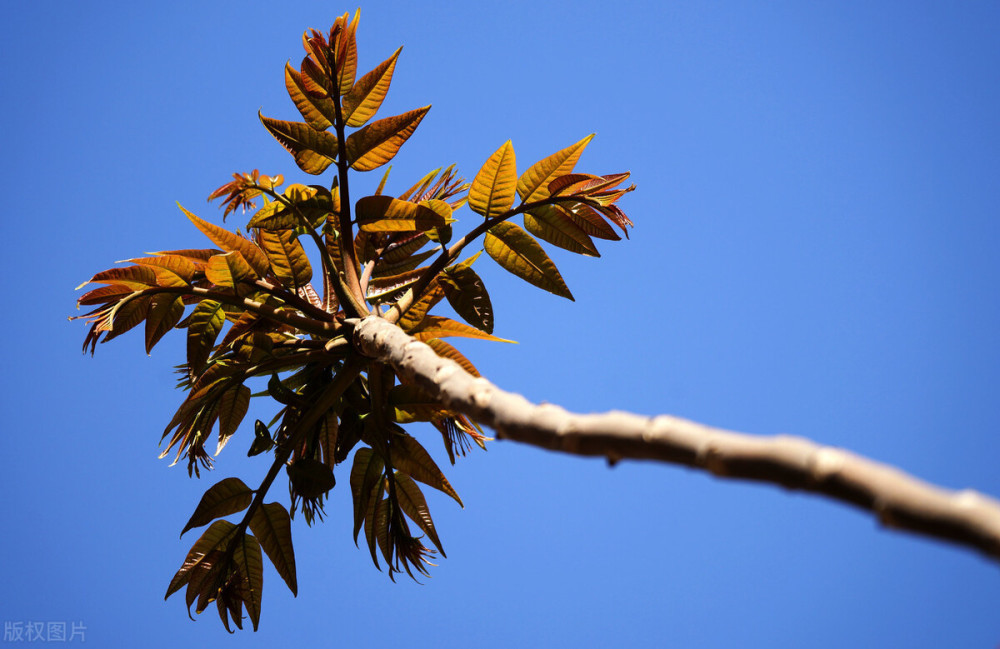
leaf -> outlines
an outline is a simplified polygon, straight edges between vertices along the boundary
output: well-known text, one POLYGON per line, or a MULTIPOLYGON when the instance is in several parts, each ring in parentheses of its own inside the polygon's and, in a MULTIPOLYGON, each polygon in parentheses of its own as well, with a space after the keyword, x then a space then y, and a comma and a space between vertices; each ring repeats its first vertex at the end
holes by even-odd
POLYGON ((306 253, 295 232, 288 230, 275 232, 263 230, 259 233, 261 245, 270 262, 272 271, 284 285, 296 291, 301 287, 306 286, 312 278, 313 272, 306 253))
POLYGON ((445 201, 438 199, 426 199, 420 201, 418 204, 438 214, 445 221, 444 225, 435 227, 426 231, 427 236, 433 241, 443 244, 448 244, 452 237, 452 228, 451 224, 456 220, 452 217, 453 210, 452 206, 445 201))
POLYGON ((435 352, 440 357, 451 359, 460 365, 466 372, 475 377, 479 377, 480 373, 467 358, 451 345, 445 341, 440 339, 431 339, 426 342, 435 352))
POLYGON ((330 191, 323 187, 292 184, 282 194, 292 205, 290 206, 281 201, 273 201, 263 206, 250 220, 247 227, 273 231, 299 228, 304 226, 317 227, 321 224, 328 214, 337 210, 330 191))
POLYGON ((592 240, 575 221, 564 213, 549 206, 545 206, 541 208, 524 214, 524 224, 527 231, 544 240, 563 249, 579 254, 596 257, 600 256, 592 240))
POLYGON ((390 57, 360 79, 350 90, 343 99, 343 116, 348 126, 355 127, 362 126, 377 113, 386 95, 391 82, 397 59, 403 47, 399 47, 390 57))
POLYGON ((357 9, 352 21, 347 23, 348 14, 344 14, 344 27, 338 40, 337 62, 338 74, 338 88, 341 95, 347 94, 354 84, 357 66, 356 32, 361 10, 357 9))
POLYGON ((402 511, 410 518, 425 532, 442 556, 446 556, 438 536, 425 499, 417 484, 408 475, 398 472, 394 474, 397 500, 402 511))
POLYGON ((570 173, 586 146, 595 135, 591 134, 574 144, 543 159, 532 166, 519 177, 517 184, 517 192, 523 202, 528 202, 541 200, 549 196, 548 186, 550 182, 559 177, 570 173))
POLYGON ((181 536, 191 529, 205 525, 216 519, 245 510, 252 503, 253 491, 244 483, 239 478, 231 477, 218 482, 207 490, 202 497, 193 514, 181 532, 181 536))
POLYGON ((233 556, 233 562, 237 567, 243 579, 239 593, 245 605, 255 631, 258 629, 260 615, 263 572, 263 564, 260 544, 254 537, 246 533, 237 544, 233 556))
POLYGON ((215 456, 219 454, 229 439, 237 430, 248 410, 251 394, 251 390, 246 385, 237 385, 223 393, 219 402, 219 439, 215 456))
POLYGON ((300 74, 290 63, 286 63, 285 70, 285 82, 288 93, 308 125, 319 132, 332 126, 336 119, 336 111, 334 103, 329 98, 312 96, 307 94, 300 74))
POLYGON ((297 459, 294 463, 286 466, 286 472, 290 480, 292 488, 296 494, 307 499, 317 498, 325 494, 335 487, 335 478, 332 470, 327 464, 312 458, 305 457, 297 459))
POLYGON ((338 142, 336 136, 329 132, 316 130, 305 123, 278 120, 266 117, 259 112, 259 118, 268 131, 294 158, 296 163, 302 171, 314 175, 322 174, 338 157, 338 142))
POLYGON ((484 164, 473 181, 468 193, 468 202, 470 209, 486 218, 493 218, 509 210, 512 206, 517 185, 515 154, 510 140, 508 140, 484 164))
POLYGON ((146 321, 145 336, 145 344, 147 355, 158 341, 178 323, 183 316, 184 306, 182 297, 169 294, 159 294, 152 297, 146 321))
POLYGON ((146 266, 134 266, 112 268, 96 274, 89 280, 81 284, 77 289, 92 283, 117 284, 127 286, 135 290, 141 290, 149 287, 156 286, 157 278, 154 270, 146 266))
POLYGON ((440 284, 434 279, 424 291, 420 298, 413 303, 406 311, 397 323, 400 328, 409 333, 420 324, 428 312, 432 308, 442 299, 444 299, 444 291, 440 284))
POLYGON ((402 145, 413 133, 431 107, 427 106, 395 116, 376 121, 351 134, 347 139, 346 145, 347 157, 351 168, 360 171, 369 171, 384 165, 394 157, 402 145))
POLYGON ((107 342, 135 327, 147 317, 153 296, 144 295, 133 293, 133 295, 124 299, 116 305, 110 314, 106 335, 103 342, 107 342))
POLYGON ((408 287, 412 285, 426 272, 427 267, 404 272, 397 275, 390 276, 374 277, 369 282, 365 296, 368 301, 375 300, 396 294, 408 287))
POLYGON ((356 205, 356 219, 359 229, 364 232, 398 232, 425 231, 445 225, 445 220, 442 215, 425 206, 387 196, 368 196, 360 199, 356 205))
POLYGON ((199 268, 193 261, 186 257, 178 255, 160 255, 162 256, 147 257, 127 260, 133 263, 153 267, 155 272, 156 268, 162 268, 168 270, 182 279, 185 284, 191 281, 196 274, 199 268))
POLYGON ((513 274, 538 287, 573 301, 572 295, 554 264, 536 240, 515 224, 508 222, 502 222, 489 229, 484 238, 484 247, 487 253, 505 269, 513 274))
POLYGON ((355 455, 350 476, 350 482, 354 507, 354 539, 357 546, 358 536, 365 519, 373 493, 383 475, 384 465, 382 458, 369 448, 359 448, 355 455))
POLYGON ((297 595, 297 583, 294 550, 292 542, 290 517, 286 509, 280 503, 272 502, 261 506, 254 514, 250 521, 249 526, 278 573, 286 583, 293 595, 297 595))
POLYGON ((462 337, 513 343, 513 341, 500 338, 487 333, 481 330, 442 316, 426 315, 418 327, 409 332, 411 336, 420 341, 426 341, 434 338, 455 337, 462 337))
POLYGON ((407 474, 414 479, 424 483, 447 494, 457 501, 460 506, 464 507, 460 498, 426 450, 412 437, 406 433, 398 426, 394 426, 396 433, 392 438, 392 461, 395 468, 407 474))
POLYGON ((194 309, 188 321, 187 352, 187 363, 189 374, 192 378, 201 373, 213 348, 218 335, 225 321, 225 312, 221 303, 213 300, 202 300, 194 309))
POLYGON ((449 303, 456 312, 468 323, 487 333, 492 333, 494 326, 494 314, 492 304, 488 293, 482 280, 468 264, 464 263, 444 270, 439 280, 449 303))
POLYGON ((242 282, 255 280, 258 276, 239 252, 234 251, 212 257, 206 266, 206 278, 213 284, 220 287, 234 288, 242 282))
POLYGON ((237 527, 228 521, 222 520, 217 520, 207 529, 191 548, 182 565, 169 584, 164 599, 168 598, 191 580, 191 571, 207 557, 211 551, 221 547, 228 543, 237 527))
POLYGON ((267 276, 269 265, 266 255, 251 241, 234 233, 203 220, 187 210, 182 206, 178 205, 188 218, 194 223, 196 227, 214 243, 225 251, 230 252, 239 252, 245 260, 259 277, 267 276))
POLYGON ((395 422, 404 424, 416 421, 431 421, 437 415, 447 410, 443 404, 417 385, 409 384, 399 384, 392 387, 388 394, 390 405, 394 408, 395 422))
POLYGON ((589 236, 607 240, 616 241, 622 239, 601 215, 594 208, 582 203, 560 203, 553 206, 545 206, 542 210, 550 208, 560 212, 571 218, 578 227, 589 236))
MULTIPOLYGON (((105 304, 116 301, 124 297, 133 293, 133 289, 126 285, 122 284, 112 284, 94 289, 79 297, 77 301, 78 305, 86 305, 105 304)), ((429 253, 433 254, 434 250, 429 253)))

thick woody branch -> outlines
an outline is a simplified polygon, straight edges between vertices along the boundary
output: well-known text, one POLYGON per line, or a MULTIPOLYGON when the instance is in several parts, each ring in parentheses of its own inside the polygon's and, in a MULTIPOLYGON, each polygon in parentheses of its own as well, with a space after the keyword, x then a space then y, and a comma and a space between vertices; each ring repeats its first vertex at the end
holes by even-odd
POLYGON ((578 415, 551 404, 535 405, 521 396, 502 390, 485 379, 472 377, 451 360, 438 357, 430 347, 415 340, 394 325, 379 317, 367 317, 356 324, 353 343, 366 355, 391 365, 400 376, 416 383, 449 406, 496 430, 498 438, 509 439, 551 450, 586 456, 603 456, 613 463, 623 459, 655 460, 706 470, 719 477, 755 480, 819 494, 871 511, 887 527, 918 533, 973 547, 1000 561, 1000 501, 971 490, 953 491, 926 483, 895 468, 840 449, 820 445, 803 438, 788 436, 759 437, 717 429, 671 416, 643 417, 624 412, 578 415))

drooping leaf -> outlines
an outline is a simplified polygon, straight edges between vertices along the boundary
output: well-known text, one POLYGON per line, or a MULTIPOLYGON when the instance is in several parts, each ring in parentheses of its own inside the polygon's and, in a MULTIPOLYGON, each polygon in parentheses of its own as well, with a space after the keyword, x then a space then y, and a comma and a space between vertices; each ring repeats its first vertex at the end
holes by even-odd
POLYGON ((246 414, 248 410, 251 392, 250 388, 244 385, 238 385, 225 391, 219 399, 219 440, 215 455, 219 454, 231 436, 235 433, 246 414))
POLYGON ((290 230, 284 230, 275 232, 262 230, 260 234, 261 245, 269 260, 273 272, 285 286, 295 291, 307 285, 312 278, 312 268, 305 251, 294 232, 290 230))
POLYGON ((427 451, 412 437, 395 425, 395 433, 392 439, 392 462, 395 468, 405 473, 414 479, 424 483, 447 494, 457 501, 461 507, 465 507, 457 493, 447 480, 427 451))
POLYGON ((326 131, 318 131, 305 123, 283 121, 266 117, 258 113, 261 121, 265 127, 280 144, 293 155, 296 163, 302 171, 314 175, 322 174, 338 157, 338 142, 336 136, 326 131))
POLYGON ((257 540, 251 534, 244 534, 242 538, 238 541, 233 556, 233 563, 237 568, 242 579, 239 595, 246 607, 247 613, 256 632, 259 624, 261 605, 263 566, 261 547, 257 540))
POLYGON ((312 458, 300 458, 286 467, 286 472, 296 494, 306 499, 318 498, 334 488, 336 482, 333 472, 328 465, 312 458))
POLYGON ((181 532, 181 537, 188 530, 205 525, 216 519, 245 510, 252 503, 253 491, 238 478, 232 477, 223 480, 210 487, 204 494, 190 519, 181 532))
POLYGON ((206 277, 212 284, 220 287, 233 288, 245 281, 252 281, 258 277, 253 269, 238 250, 211 257, 205 269, 206 277))
POLYGON ((402 232, 419 231, 424 232, 433 228, 445 225, 445 219, 439 214, 428 207, 386 196, 368 196, 360 199, 356 205, 356 218, 359 229, 364 232, 402 232))
POLYGON ((573 301, 572 295, 554 264, 536 240, 515 224, 506 221, 497 224, 486 233, 484 240, 484 247, 487 253, 505 269, 513 274, 538 287, 573 301))
POLYGON ((158 341, 178 323, 183 315, 184 306, 182 297, 170 294, 158 294, 152 298, 146 320, 145 337, 146 354, 148 354, 158 341))
POLYGON ((297 584, 295 560, 291 532, 291 521, 287 510, 280 503, 272 502, 261 506, 254 514, 249 523, 249 527, 257 539, 278 573, 286 583, 293 595, 297 595, 297 584))
POLYGON ((414 421, 430 421, 440 413, 447 409, 443 404, 417 385, 409 384, 400 384, 392 387, 388 395, 389 404, 393 407, 396 422, 402 424, 410 423, 414 421))
POLYGON ((418 327, 409 332, 411 336, 420 341, 426 341, 434 338, 455 337, 463 337, 502 342, 515 342, 491 335, 482 330, 442 316, 426 315, 418 327))
POLYGON ((471 184, 468 195, 468 202, 470 209, 486 218, 492 218, 504 213, 512 206, 517 185, 515 154, 510 139, 495 152, 494 152, 482 167, 471 184))
POLYGON ((94 289, 79 297, 77 301, 78 305, 84 305, 105 304, 111 302, 117 301, 134 292, 134 290, 125 284, 111 284, 94 289))
POLYGON ((202 562, 213 550, 224 547, 230 540, 237 527, 228 521, 222 520, 217 520, 209 527, 195 543, 187 555, 182 565, 169 584, 164 599, 168 598, 191 580, 192 569, 202 562))
POLYGON ((524 224, 527 231, 543 240, 566 250, 583 255, 597 257, 601 256, 593 242, 584 230, 572 219, 564 213, 549 206, 545 206, 524 214, 524 224))
POLYGON ((152 300, 151 296, 134 293, 129 297, 125 298, 114 307, 109 316, 104 342, 107 342, 130 330, 142 322, 147 317, 152 300))
POLYGON ((202 300, 194 309, 188 321, 187 352, 187 362, 189 373, 192 378, 201 373, 211 352, 214 347, 215 341, 225 321, 225 312, 221 303, 213 300, 202 300))
POLYGON ((336 119, 335 104, 327 97, 318 97, 307 94, 300 73, 290 63, 286 63, 285 70, 285 78, 286 88, 291 98, 308 125, 318 131, 323 131, 332 126, 336 119))
POLYGON ((431 106, 427 106, 395 116, 382 119, 372 123, 353 133, 347 139, 346 145, 347 155, 351 168, 360 171, 369 171, 384 165, 394 157, 402 145, 413 133, 431 106))
POLYGON ((517 192, 523 202, 531 202, 546 198, 549 194, 548 186, 551 181, 561 176, 571 173, 583 150, 594 136, 591 134, 574 144, 551 155, 536 163, 521 175, 517 183, 517 192))
POLYGON ((245 260, 259 277, 266 276, 269 266, 267 258, 263 251, 251 241, 225 229, 214 225, 198 217, 179 205, 180 208, 202 233, 206 235, 210 240, 225 251, 230 252, 239 252, 245 260))
POLYGON ((425 498, 416 483, 407 475, 397 471, 394 475, 397 499, 403 512, 421 528, 442 555, 446 557, 428 508, 425 498))
POLYGON ((492 333, 494 326, 494 314, 492 304, 488 293, 482 280, 466 262, 444 270, 439 280, 450 305, 465 321, 487 333, 492 333))
POLYGON ((480 374, 473 364, 455 348, 444 340, 438 339, 432 339, 425 342, 433 349, 438 356, 451 359, 457 363, 467 372, 475 377, 479 377, 480 374))
POLYGON ((572 219, 581 230, 589 236, 607 240, 616 241, 622 239, 601 215, 594 208, 582 203, 560 203, 553 206, 547 206, 543 209, 551 208, 562 213, 572 219))
POLYGON ((347 126, 358 127, 362 126, 377 113, 385 97, 391 81, 396 63, 402 47, 394 52, 392 56, 360 79, 343 99, 343 113, 347 126))
POLYGON ((370 505, 374 490, 383 477, 384 465, 382 458, 369 448, 359 448, 355 455, 350 476, 351 489, 354 506, 354 540, 357 545, 358 536, 370 505))

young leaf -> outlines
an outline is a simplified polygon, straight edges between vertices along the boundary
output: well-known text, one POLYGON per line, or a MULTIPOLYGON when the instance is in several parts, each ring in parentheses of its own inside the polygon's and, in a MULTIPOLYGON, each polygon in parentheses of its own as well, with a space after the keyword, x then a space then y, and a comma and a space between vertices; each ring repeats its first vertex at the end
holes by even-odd
POLYGON ((369 171, 384 165, 394 157, 402 145, 413 133, 431 107, 427 106, 395 116, 376 121, 351 134, 347 139, 346 145, 347 155, 351 168, 360 171, 369 171))
POLYGON ((190 377, 195 377, 201 373, 213 348, 217 337, 225 321, 225 312, 221 303, 213 300, 202 300, 194 309, 188 321, 187 354, 187 364, 190 377))
POLYGON ((227 252, 239 252, 245 260, 259 277, 267 276, 269 265, 266 255, 252 242, 234 233, 210 223, 198 217, 179 205, 180 208, 202 233, 206 235, 211 241, 227 252))
POLYGON ((358 536, 369 508, 375 489, 381 481, 383 475, 384 465, 382 458, 369 448, 360 448, 355 454, 354 460, 350 476, 350 482, 354 506, 354 540, 357 545, 358 536))
POLYGON ((156 286, 157 278, 154 270, 150 267, 134 265, 126 267, 108 269, 95 275, 91 279, 77 287, 77 290, 90 283, 116 284, 126 286, 134 290, 141 290, 152 286, 156 286))
POLYGON ((164 599, 168 598, 191 580, 193 569, 204 561, 213 550, 224 547, 230 540, 234 531, 238 528, 234 524, 224 520, 217 520, 207 529, 191 548, 182 565, 169 584, 164 599))
POLYGON ((407 475, 397 471, 394 476, 398 503, 403 512, 421 528, 442 555, 446 557, 424 497, 416 483, 407 475))
POLYGON ((517 183, 517 192, 523 202, 527 202, 545 199, 549 194, 548 186, 550 182, 559 177, 570 173, 586 146, 594 136, 591 134, 574 144, 541 160, 531 167, 520 176, 517 183))
POLYGON ((188 530, 205 525, 216 519, 245 510, 252 503, 253 491, 238 478, 232 477, 223 480, 210 487, 204 494, 190 519, 181 532, 181 537, 188 530))
POLYGON ((183 315, 184 306, 182 297, 169 294, 154 295, 150 303, 146 321, 145 340, 147 355, 158 341, 178 323, 183 315))
POLYGON ((356 205, 356 218, 359 229, 364 232, 396 232, 425 231, 445 225, 445 219, 437 212, 425 206, 393 198, 389 196, 368 196, 360 199, 356 205))
POLYGON ((233 556, 233 564, 237 566, 238 574, 241 578, 238 595, 245 605, 255 631, 258 629, 261 605, 263 564, 260 543, 251 535, 245 533, 236 546, 233 556))
POLYGON ((418 327, 409 332, 411 336, 420 341, 425 341, 436 338, 453 337, 462 337, 513 343, 513 341, 500 338, 487 333, 481 330, 442 316, 426 315, 418 327))
MULTIPOLYGON (((162 268, 170 271, 174 274, 182 279, 184 284, 190 282, 195 276, 199 268, 197 264, 188 258, 180 255, 162 255, 158 256, 139 258, 128 260, 133 263, 153 267, 155 272, 155 268, 162 268)), ((159 285, 163 285, 160 278, 158 278, 159 285)))
POLYGON ((285 82, 288 93, 308 125, 319 132, 331 127, 335 119, 335 105, 329 98, 312 96, 306 93, 302 77, 299 72, 292 67, 290 63, 286 63, 285 70, 285 82))
POLYGON ((293 595, 297 595, 297 584, 295 560, 291 534, 290 519, 288 512, 280 503, 275 502, 262 505, 254 514, 250 521, 249 526, 278 573, 286 583, 293 595))
POLYGON ((237 385, 222 394, 219 401, 219 440, 215 455, 219 454, 231 436, 235 433, 247 412, 252 391, 246 385, 237 385))
POLYGON ((426 450, 412 437, 397 426, 393 426, 396 433, 392 438, 392 461, 395 468, 407 474, 414 479, 424 483, 447 494, 457 501, 460 506, 464 507, 460 498, 426 450))
POLYGON ((493 218, 505 212, 512 206, 517 185, 515 154, 510 140, 508 140, 485 163, 472 182, 468 195, 468 202, 470 209, 486 218, 493 218))
POLYGON ((213 284, 220 287, 234 288, 243 281, 252 281, 258 277, 239 251, 228 252, 211 258, 205 268, 206 278, 213 284))
POLYGON ((440 282, 449 303, 456 312, 468 323, 487 333, 492 333, 494 326, 494 316, 492 304, 488 293, 482 280, 468 264, 464 263, 445 269, 442 273, 440 282))
POLYGON ((285 230, 275 232, 262 230, 259 235, 261 246, 268 257, 273 272, 285 286, 295 291, 308 284, 312 277, 312 269, 304 248, 293 231, 285 230))
POLYGON ((347 125, 353 127, 358 127, 362 126, 375 115, 384 100, 392 78, 397 59, 402 49, 401 47, 394 52, 392 56, 360 79, 343 99, 343 115, 347 125))
POLYGON ((438 339, 432 339, 425 342, 433 349, 438 356, 451 359, 457 363, 467 372, 475 377, 479 377, 480 374, 470 361, 455 348, 444 340, 438 339))
POLYGON ((296 163, 304 172, 314 175, 322 174, 336 159, 338 152, 338 144, 336 136, 326 131, 317 131, 306 123, 282 121, 266 117, 258 113, 260 121, 276 140, 293 155, 296 163))
POLYGON ((593 242, 590 238, 576 222, 564 213, 549 206, 545 206, 539 209, 524 214, 524 224, 527 231, 544 240, 563 249, 579 254, 596 257, 600 256, 593 242))
POLYGON ((336 60, 337 66, 338 87, 340 95, 348 94, 354 84, 357 66, 357 56, 356 31, 360 16, 360 9, 357 9, 352 21, 347 23, 348 14, 344 14, 343 19, 344 26, 338 41, 338 48, 336 60))
POLYGON ((572 295, 554 264, 536 240, 515 224, 508 222, 502 222, 489 229, 484 238, 484 247, 487 253, 505 269, 513 274, 538 287, 573 301, 572 295))

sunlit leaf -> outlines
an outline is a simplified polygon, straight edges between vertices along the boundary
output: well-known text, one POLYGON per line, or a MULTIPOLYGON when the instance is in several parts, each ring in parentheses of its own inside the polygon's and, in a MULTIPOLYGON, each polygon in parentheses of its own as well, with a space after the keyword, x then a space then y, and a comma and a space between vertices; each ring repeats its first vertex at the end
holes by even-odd
POLYGON ((412 304, 399 320, 397 324, 405 331, 409 333, 419 325, 429 311, 433 307, 444 298, 444 290, 436 280, 431 282, 420 297, 412 304))
POLYGON ((480 374, 470 361, 455 348, 444 340, 438 339, 432 339, 425 342, 433 349, 438 356, 451 359, 457 363, 467 372, 473 376, 480 377, 480 374))
POLYGON ((537 201, 546 198, 549 194, 548 186, 551 181, 572 171, 583 150, 593 137, 593 133, 574 144, 539 161, 521 175, 517 183, 517 192, 523 202, 537 201))
POLYGON ((179 205, 180 208, 202 233, 206 235, 210 240, 225 251, 229 252, 238 251, 258 276, 263 277, 268 273, 269 267, 266 255, 251 241, 234 233, 206 221, 191 213, 179 205))
POLYGON ((517 186, 515 154, 511 143, 508 139, 484 164, 471 184, 468 195, 468 202, 470 209, 486 218, 492 218, 498 216, 511 208, 517 186))
POLYGON ((407 474, 414 479, 424 483, 449 495, 464 507, 460 498, 426 450, 413 438, 397 426, 396 433, 392 439, 392 462, 395 468, 407 474))
POLYGON ((517 225, 504 221, 491 228, 485 235, 484 246, 486 252, 506 270, 532 284, 560 296, 573 300, 572 295, 552 261, 538 243, 533 238, 517 225))
POLYGON ((184 309, 183 299, 179 296, 168 294, 159 294, 154 296, 150 304, 146 320, 145 337, 146 352, 149 353, 159 340, 177 324, 183 315, 184 309))
POLYGON ((360 79, 356 83, 343 99, 343 113, 347 125, 353 127, 359 127, 363 125, 376 114, 385 97, 391 81, 396 63, 402 47, 394 52, 392 56, 360 79))
POLYGON ((347 94, 354 84, 357 66, 356 31, 360 16, 360 9, 357 9, 353 20, 348 24, 346 19, 347 13, 344 17, 344 27, 338 40, 337 63, 337 72, 339 93, 343 95, 347 94))
POLYGON ((318 131, 305 123, 283 121, 266 117, 258 113, 261 121, 265 127, 280 144, 293 155, 296 163, 304 172, 315 175, 321 174, 336 160, 338 153, 338 142, 336 136, 326 131, 318 131))
POLYGON ((248 410, 251 393, 250 388, 244 385, 237 385, 223 393, 219 401, 219 440, 215 455, 219 454, 231 436, 235 433, 246 414, 248 410))
POLYGON ((525 229, 532 234, 552 244, 569 251, 579 254, 596 257, 600 256, 592 240, 575 221, 564 213, 549 206, 545 206, 539 209, 524 214, 524 221, 525 229))
POLYGON ((323 222, 327 214, 336 211, 330 191, 322 187, 291 184, 282 194, 292 205, 287 205, 281 201, 272 201, 258 210, 248 224, 247 228, 259 228, 263 230, 276 231, 299 228, 305 225, 316 227, 323 222))
POLYGON ((446 556, 432 520, 425 498, 416 483, 407 475, 396 471, 395 476, 396 493, 400 508, 408 516, 425 532, 442 556, 446 556))
POLYGON ((426 272, 427 268, 422 268, 404 272, 397 275, 372 278, 367 288, 366 295, 366 299, 371 300, 378 300, 387 296, 393 295, 405 289, 413 284, 426 272))
POLYGON ((181 537, 188 530, 205 525, 216 519, 245 510, 252 503, 253 491, 238 478, 231 477, 223 480, 210 487, 204 494, 190 519, 181 532, 181 537))
MULTIPOLYGON (((139 258, 128 260, 133 263, 148 266, 155 268, 162 268, 168 270, 182 279, 183 283, 191 282, 200 267, 187 257, 176 255, 161 255, 158 256, 139 258)), ((161 281, 158 285, 163 285, 161 281)))
POLYGON ((225 321, 225 313, 220 302, 212 300, 202 300, 194 309, 188 321, 187 352, 187 364, 190 375, 193 377, 201 373, 211 352, 214 347, 215 341, 225 321))
POLYGON ((515 342, 491 335, 482 330, 442 316, 427 315, 415 329, 409 332, 411 336, 420 341, 426 341, 434 338, 455 337, 463 337, 502 342, 515 342))
POLYGON ((426 231, 432 228, 445 225, 445 220, 441 215, 425 206, 387 196, 367 196, 359 200, 356 205, 356 218, 359 229, 366 232, 393 232, 426 231))
POLYGON ((157 279, 155 271, 151 267, 134 265, 126 267, 112 268, 96 274, 91 279, 77 287, 78 289, 90 283, 118 284, 129 287, 135 290, 139 290, 156 285, 157 279))
POLYGON ((278 573, 286 583, 293 595, 297 595, 297 584, 295 560, 291 532, 291 522, 287 510, 279 503, 275 502, 262 505, 254 514, 250 521, 249 526, 278 573))
POLYGON ((216 286, 232 288, 245 281, 252 281, 258 277, 249 264, 237 250, 220 255, 211 258, 205 268, 206 278, 216 286))
POLYGON ((300 73, 292 67, 290 63, 286 63, 285 70, 285 78, 286 88, 291 98, 307 123, 315 130, 322 131, 332 126, 336 119, 335 105, 329 98, 312 96, 306 93, 300 73))
POLYGON ((312 278, 312 269, 304 248, 292 230, 284 230, 276 232, 261 230, 260 235, 261 246, 268 257, 273 272, 284 285, 296 291, 301 287, 307 285, 312 278))
POLYGON ((428 106, 395 116, 376 121, 351 134, 347 139, 346 145, 347 155, 351 168, 360 171, 369 171, 384 165, 394 157, 402 145, 413 133, 430 108, 428 106))
POLYGON ((425 199, 417 203, 421 206, 431 210, 439 215, 445 221, 444 225, 435 227, 426 231, 427 236, 432 240, 441 244, 446 244, 450 242, 452 235, 452 227, 451 223, 456 220, 452 217, 453 209, 450 204, 445 201, 438 199, 425 199))

